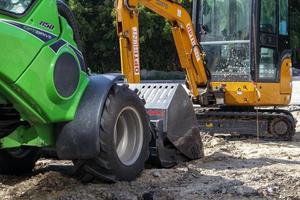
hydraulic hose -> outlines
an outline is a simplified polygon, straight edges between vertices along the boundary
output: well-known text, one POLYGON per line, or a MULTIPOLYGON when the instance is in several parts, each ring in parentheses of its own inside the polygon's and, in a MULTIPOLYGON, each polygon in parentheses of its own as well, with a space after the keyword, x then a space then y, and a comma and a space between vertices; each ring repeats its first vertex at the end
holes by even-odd
MULTIPOLYGON (((193 57, 193 52, 195 48, 199 48, 202 53, 203 51, 201 50, 203 50, 201 46, 197 44, 192 47, 192 51, 190 55, 191 55, 191 59, 193 66, 196 72, 196 68, 193 57)), ((204 60, 203 61, 206 74, 208 80, 211 80, 211 73, 207 67, 204 60)))
POLYGON ((124 4, 126 8, 130 11, 134 12, 135 11, 135 7, 130 6, 130 5, 128 1, 129 0, 124 0, 124 4))

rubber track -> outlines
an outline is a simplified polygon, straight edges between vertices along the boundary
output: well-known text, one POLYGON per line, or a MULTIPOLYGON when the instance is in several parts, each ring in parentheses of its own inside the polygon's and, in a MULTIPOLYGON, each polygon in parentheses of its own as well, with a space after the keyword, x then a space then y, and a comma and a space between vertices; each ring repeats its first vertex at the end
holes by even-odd
MULTIPOLYGON (((259 135, 261 136, 259 137, 265 139, 280 140, 291 140, 295 133, 296 121, 290 112, 286 110, 276 109, 259 109, 257 114, 257 110, 249 111, 233 111, 227 110, 229 111, 219 110, 206 110, 196 108, 195 111, 197 118, 198 121, 201 120, 207 121, 207 119, 212 120, 232 119, 233 120, 237 119, 242 120, 240 119, 249 120, 257 120, 257 116, 259 121, 267 121, 268 123, 268 134, 259 135), (289 122, 289 128, 288 135, 282 136, 284 137, 275 136, 271 135, 270 130, 270 122, 277 118, 282 119, 289 122)), ((244 135, 240 134, 239 138, 246 136, 244 135)))

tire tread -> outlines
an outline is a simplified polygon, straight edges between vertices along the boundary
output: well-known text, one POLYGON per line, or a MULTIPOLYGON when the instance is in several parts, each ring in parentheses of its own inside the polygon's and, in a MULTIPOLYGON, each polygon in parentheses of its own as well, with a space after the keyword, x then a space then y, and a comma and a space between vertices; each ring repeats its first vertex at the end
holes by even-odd
MULTIPOLYGON (((89 182, 95 180, 99 180, 113 183, 124 179, 120 177, 116 176, 116 169, 111 164, 111 152, 112 148, 109 146, 109 142, 112 138, 110 133, 108 132, 107 127, 110 126, 109 119, 114 119, 112 112, 111 114, 112 109, 118 101, 123 99, 127 95, 135 95, 137 99, 139 99, 141 105, 144 105, 137 95, 126 86, 121 86, 115 85, 110 92, 106 101, 102 116, 101 123, 100 132, 101 130, 100 139, 100 152, 97 158, 89 160, 84 163, 82 167, 78 167, 76 173, 80 175, 79 178, 82 182, 89 182)), ((141 153, 145 154, 142 155, 143 163, 145 163, 149 156, 149 149, 147 145, 146 151, 141 153)), ((149 144, 150 140, 150 131, 143 140, 146 140, 146 144, 149 144)), ((146 117, 147 123, 149 119, 146 117)), ((77 162, 73 163, 76 165, 77 162)))

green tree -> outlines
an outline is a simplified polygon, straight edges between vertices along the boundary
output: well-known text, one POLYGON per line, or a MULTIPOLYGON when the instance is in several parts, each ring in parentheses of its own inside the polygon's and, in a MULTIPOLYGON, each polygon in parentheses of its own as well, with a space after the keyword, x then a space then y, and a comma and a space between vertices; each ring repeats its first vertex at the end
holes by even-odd
MULTIPOLYGON (((84 51, 88 66, 95 72, 99 72, 102 73, 120 70, 120 60, 118 40, 114 23, 115 19, 114 4, 113 0, 104 0, 100 2, 92 0, 66 0, 78 20, 80 28, 85 51, 84 51)), ((140 7, 139 12, 140 10, 140 35, 141 59, 142 69, 152 69, 168 71, 169 70, 177 70, 179 66, 175 47, 171 33, 171 28, 168 22, 161 17, 147 9, 140 7)), ((190 9, 190 3, 186 1, 181 2, 190 9)))
POLYGON ((119 56, 118 47, 118 41, 114 25, 113 26, 114 17, 112 16, 113 0, 103 0, 101 4, 99 1, 87 0, 69 0, 65 2, 67 2, 73 11, 79 23, 81 34, 82 39, 84 46, 84 53, 88 64, 92 71, 101 73, 117 69, 120 64, 119 59, 115 59, 119 56))

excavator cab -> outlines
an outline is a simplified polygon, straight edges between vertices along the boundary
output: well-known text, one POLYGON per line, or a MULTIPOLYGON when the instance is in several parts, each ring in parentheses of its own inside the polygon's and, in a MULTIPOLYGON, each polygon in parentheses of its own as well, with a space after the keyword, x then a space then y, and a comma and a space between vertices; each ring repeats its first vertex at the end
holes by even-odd
MULTIPOLYGON (((300 3, 296 0, 277 0, 273 1, 265 0, 228 0, 224 1, 210 0, 197 0, 193 2, 193 21, 196 27, 197 36, 206 52, 207 66, 211 73, 211 82, 239 82, 272 83, 278 83, 287 79, 286 75, 281 73, 284 58, 292 54, 293 68, 299 68, 300 30, 299 22, 300 20, 300 3)), ((288 88, 280 87, 281 93, 289 93, 288 88)), ((289 104, 285 101, 281 101, 280 104, 289 104)), ((269 104, 265 102, 261 104, 269 104)))
POLYGON ((197 116, 200 128, 211 133, 235 133, 239 135, 255 135, 275 139, 291 139, 294 133, 295 121, 290 113, 280 107, 290 105, 292 90, 292 69, 300 68, 300 22, 300 2, 296 0, 194 0, 193 4, 193 22, 195 26, 197 37, 206 53, 206 66, 211 73, 209 85, 212 91, 222 91, 221 99, 212 106, 218 106, 217 110, 201 112, 197 116), (237 132, 236 127, 241 127, 237 132))
POLYGON ((251 81, 251 71, 250 64, 251 60, 250 53, 251 13, 249 8, 251 8, 251 1, 247 0, 240 1, 234 0, 222 1, 208 0, 194 1, 194 22, 196 26, 197 37, 198 37, 206 53, 207 64, 212 76, 211 81, 251 81))

